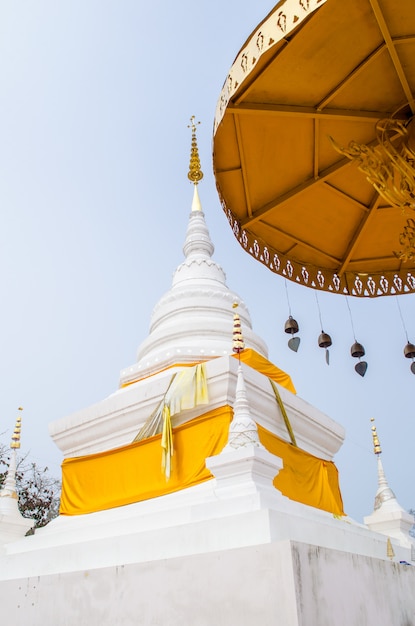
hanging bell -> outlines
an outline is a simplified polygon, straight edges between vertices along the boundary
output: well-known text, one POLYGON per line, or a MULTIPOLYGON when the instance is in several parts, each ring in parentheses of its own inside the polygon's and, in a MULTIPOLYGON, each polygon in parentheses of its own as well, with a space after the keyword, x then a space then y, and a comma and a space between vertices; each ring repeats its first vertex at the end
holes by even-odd
POLYGON ((287 333, 292 335, 288 342, 288 347, 296 353, 300 344, 300 337, 294 337, 295 333, 299 332, 299 327, 297 321, 290 315, 288 319, 285 323, 284 330, 287 333))
POLYGON ((359 358, 363 357, 365 354, 365 350, 363 346, 363 345, 356 341, 355 342, 351 347, 350 351, 352 357, 359 358))
POLYGON ((328 348, 332 345, 332 341, 330 335, 329 335, 322 330, 321 334, 319 335, 318 342, 319 347, 324 348, 325 350, 325 356, 326 364, 329 365, 329 363, 330 357, 328 348))
POLYGON ((299 332, 299 327, 297 321, 290 315, 287 321, 285 322, 284 331, 289 334, 294 334, 298 332, 299 332))
POLYGON ((327 348, 331 346, 332 345, 332 341, 330 335, 329 335, 323 331, 322 332, 319 336, 318 341, 318 343, 319 347, 323 348, 327 348))
POLYGON ((408 341, 404 349, 404 356, 407 358, 411 358, 411 359, 415 358, 415 345, 414 345, 408 341))
POLYGON ((415 364, 414 360, 415 356, 415 345, 414 345, 408 341, 404 349, 404 356, 407 358, 411 358, 413 362, 412 363, 410 367, 411 372, 415 375, 415 364))

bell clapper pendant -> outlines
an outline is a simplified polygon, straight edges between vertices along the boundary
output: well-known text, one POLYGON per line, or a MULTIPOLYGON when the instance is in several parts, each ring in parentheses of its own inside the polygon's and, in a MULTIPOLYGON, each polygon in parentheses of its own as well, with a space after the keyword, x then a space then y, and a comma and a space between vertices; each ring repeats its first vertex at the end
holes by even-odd
POLYGON ((330 335, 329 335, 322 330, 321 334, 319 335, 318 342, 319 347, 324 348, 325 350, 325 354, 326 364, 329 365, 329 352, 328 348, 332 345, 332 341, 330 335))
POLYGON ((325 355, 326 363, 327 365, 331 364, 329 362, 329 351, 326 347, 325 351, 325 355))

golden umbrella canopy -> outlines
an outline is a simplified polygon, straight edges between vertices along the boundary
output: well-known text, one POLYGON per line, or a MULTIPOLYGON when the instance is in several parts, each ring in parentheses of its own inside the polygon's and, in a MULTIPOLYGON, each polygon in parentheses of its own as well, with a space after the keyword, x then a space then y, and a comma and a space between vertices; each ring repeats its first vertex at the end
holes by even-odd
POLYGON ((256 29, 239 52, 226 80, 218 103, 214 125, 213 158, 216 181, 221 201, 235 235, 244 249, 274 272, 300 284, 337 293, 368 297, 415 292, 415 102, 415 1, 410 0, 287 0, 279 3, 256 29))

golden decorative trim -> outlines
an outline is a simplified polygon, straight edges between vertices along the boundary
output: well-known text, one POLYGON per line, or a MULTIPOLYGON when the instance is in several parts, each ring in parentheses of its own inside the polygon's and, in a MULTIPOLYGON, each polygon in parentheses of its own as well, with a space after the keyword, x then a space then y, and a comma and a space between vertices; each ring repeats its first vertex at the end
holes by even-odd
POLYGON ((219 184, 216 184, 222 207, 230 224, 235 237, 241 246, 254 258, 262 263, 273 272, 298 284, 314 288, 318 290, 359 297, 375 297, 389 295, 399 295, 409 293, 415 293, 415 272, 403 269, 372 273, 360 273, 344 272, 341 276, 331 269, 313 266, 307 263, 303 264, 294 260, 266 244, 262 240, 247 229, 242 228, 239 221, 227 206, 222 196, 219 184))
POLYGON ((295 28, 313 12, 328 0, 281 0, 269 15, 260 25, 257 31, 253 33, 245 47, 240 51, 233 64, 226 79, 217 104, 214 123, 214 135, 219 126, 229 102, 257 64, 260 58, 295 28))
POLYGON ((6 491, 2 491, 1 493, 0 491, 0 498, 3 497, 5 497, 13 499, 18 500, 18 496, 16 492, 17 491, 10 492, 6 491))
POLYGON ((399 237, 399 242, 402 247, 399 251, 394 251, 394 255, 399 259, 404 262, 411 261, 415 261, 415 219, 409 218, 402 232, 399 237))
POLYGON ((377 144, 373 147, 353 141, 350 142, 347 148, 341 147, 330 137, 331 142, 336 151, 345 156, 356 163, 359 170, 366 175, 367 180, 372 184, 375 189, 389 205, 404 209, 406 208, 415 209, 415 120, 414 115, 408 119, 398 119, 394 117, 378 120, 375 126, 377 144))
POLYGON ((392 560, 395 555, 391 541, 391 540, 388 536, 387 541, 387 548, 386 553, 387 551, 387 556, 392 560))

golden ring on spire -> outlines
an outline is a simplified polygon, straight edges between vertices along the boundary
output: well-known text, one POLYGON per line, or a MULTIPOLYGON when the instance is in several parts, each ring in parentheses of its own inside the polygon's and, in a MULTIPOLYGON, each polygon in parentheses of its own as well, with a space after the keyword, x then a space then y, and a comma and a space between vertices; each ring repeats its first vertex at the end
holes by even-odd
POLYGON ((372 431, 373 444, 374 450, 374 454, 377 455, 381 454, 382 450, 381 449, 380 441, 378 436, 376 427, 374 423, 375 419, 373 417, 369 419, 372 423, 371 429, 372 431))
POLYGON ((192 133, 191 150, 188 177, 190 181, 197 185, 203 177, 198 150, 196 134, 196 129, 200 122, 195 122, 195 116, 193 115, 190 119, 190 125, 187 127, 192 129, 192 133))
MULTIPOLYGON (((21 431, 21 424, 22 420, 20 416, 19 415, 16 419, 14 432, 11 438, 10 448, 13 449, 19 449, 20 447, 21 431)), ((23 409, 24 408, 20 407, 19 406, 18 411, 22 411, 23 409)))

